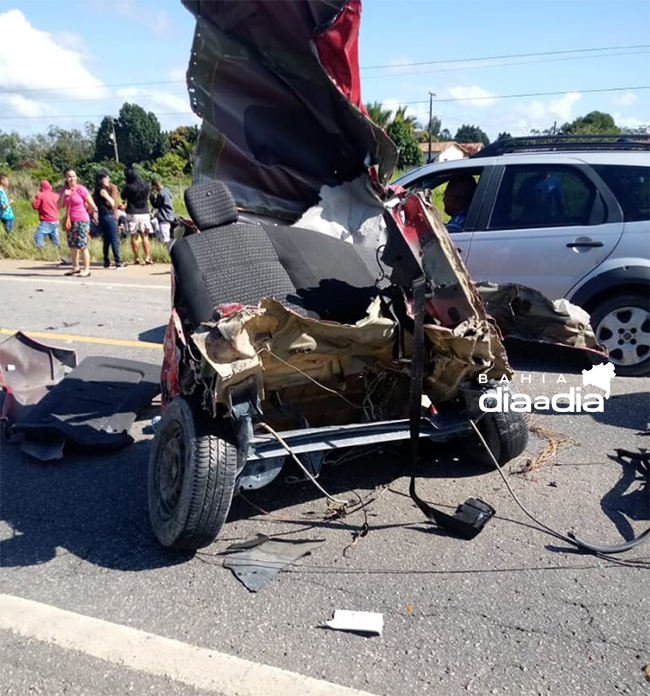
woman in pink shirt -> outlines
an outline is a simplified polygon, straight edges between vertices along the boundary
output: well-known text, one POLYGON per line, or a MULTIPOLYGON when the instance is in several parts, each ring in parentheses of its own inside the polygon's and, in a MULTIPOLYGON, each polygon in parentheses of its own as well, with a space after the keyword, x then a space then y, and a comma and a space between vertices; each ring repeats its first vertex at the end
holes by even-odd
POLYGON ((72 169, 67 169, 64 174, 66 183, 60 192, 58 200, 58 208, 66 208, 66 216, 69 216, 72 224, 70 230, 66 231, 68 247, 70 248, 72 264, 72 269, 64 274, 69 276, 76 275, 87 278, 90 274, 90 257, 88 246, 90 219, 89 210, 97 223, 97 208, 89 191, 83 185, 78 184, 76 172, 72 169), (79 263, 79 251, 82 255, 84 268, 81 270, 79 263))

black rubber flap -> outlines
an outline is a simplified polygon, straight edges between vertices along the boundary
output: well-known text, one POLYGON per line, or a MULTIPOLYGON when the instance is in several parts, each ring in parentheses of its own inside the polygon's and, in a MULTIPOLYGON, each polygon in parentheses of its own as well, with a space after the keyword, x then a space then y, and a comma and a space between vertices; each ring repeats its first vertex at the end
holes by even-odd
POLYGON ((160 391, 160 365, 120 359, 94 356, 86 358, 67 376, 50 390, 46 395, 30 412, 28 418, 16 426, 16 430, 24 432, 27 438, 46 438, 56 434, 63 435, 68 442, 84 447, 118 448, 130 444, 133 440, 129 432, 139 410, 149 405, 151 401, 160 391))

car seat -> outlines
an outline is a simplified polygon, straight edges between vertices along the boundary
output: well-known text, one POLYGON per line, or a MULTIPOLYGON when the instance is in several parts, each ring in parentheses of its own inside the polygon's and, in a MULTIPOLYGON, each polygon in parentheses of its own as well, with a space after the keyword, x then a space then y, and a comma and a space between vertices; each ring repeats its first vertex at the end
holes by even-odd
POLYGON ((185 194, 187 208, 199 232, 176 241, 170 252, 175 278, 174 305, 185 320, 194 328, 201 323, 219 318, 219 306, 231 303, 255 306, 263 297, 272 297, 299 314, 346 323, 354 323, 363 317, 370 302, 379 291, 374 279, 379 273, 374 250, 367 250, 316 231, 274 224, 239 221, 234 199, 224 182, 213 181, 190 187, 185 194))

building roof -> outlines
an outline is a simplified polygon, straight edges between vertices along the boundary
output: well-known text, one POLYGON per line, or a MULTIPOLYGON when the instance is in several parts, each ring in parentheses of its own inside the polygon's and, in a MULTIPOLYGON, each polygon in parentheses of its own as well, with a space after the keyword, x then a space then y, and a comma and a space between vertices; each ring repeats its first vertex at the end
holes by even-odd
POLYGON ((474 154, 480 150, 483 149, 484 145, 482 142, 475 142, 471 143, 458 143, 459 147, 464 150, 470 155, 474 154))
MULTIPOLYGON (((431 143, 431 152, 442 152, 446 150, 452 146, 460 147, 460 145, 454 141, 435 141, 431 143)), ((428 153, 429 149, 429 142, 419 143, 420 148, 423 152, 428 153)))

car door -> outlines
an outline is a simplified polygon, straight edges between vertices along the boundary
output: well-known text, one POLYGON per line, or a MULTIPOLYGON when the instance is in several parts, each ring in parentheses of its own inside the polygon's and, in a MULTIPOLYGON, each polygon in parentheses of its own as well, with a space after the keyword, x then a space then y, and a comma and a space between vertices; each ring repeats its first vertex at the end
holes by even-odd
POLYGON ((463 229, 450 232, 451 237, 463 261, 467 263, 468 254, 472 237, 472 233, 477 222, 482 203, 488 190, 492 172, 492 167, 480 164, 469 166, 455 166, 443 167, 437 166, 433 172, 428 168, 423 167, 423 176, 415 176, 411 178, 403 177, 402 182, 398 181, 408 192, 421 191, 426 192, 432 204, 438 212, 443 222, 447 222, 449 216, 445 214, 443 200, 444 192, 449 181, 456 177, 471 176, 475 179, 477 186, 468 210, 463 229))
POLYGON ((551 299, 564 297, 577 282, 604 261, 612 252, 619 240, 623 227, 621 210, 609 190, 599 190, 598 179, 586 165, 577 164, 515 164, 501 165, 499 173, 495 172, 491 191, 486 200, 494 201, 481 214, 472 236, 466 262, 470 274, 475 281, 487 280, 499 283, 517 283, 537 289, 551 299))

